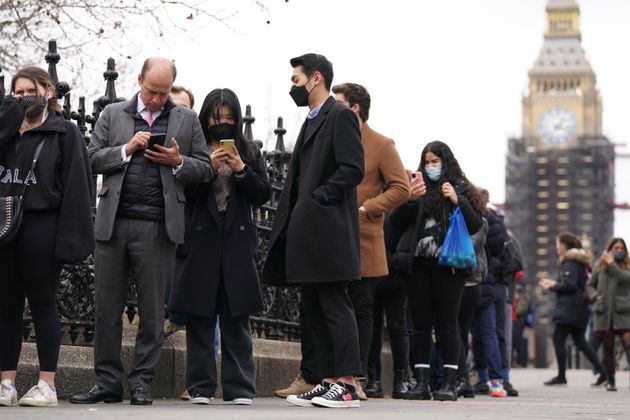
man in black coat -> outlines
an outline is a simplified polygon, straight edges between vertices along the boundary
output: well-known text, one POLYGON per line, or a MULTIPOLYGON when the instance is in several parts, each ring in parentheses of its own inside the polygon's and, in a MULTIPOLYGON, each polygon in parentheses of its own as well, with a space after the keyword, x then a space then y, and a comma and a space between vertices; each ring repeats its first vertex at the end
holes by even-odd
POLYGON ((295 145, 284 190, 280 199, 270 241, 269 251, 264 270, 264 277, 269 283, 281 285, 294 284, 301 285, 305 311, 313 326, 316 346, 318 374, 325 380, 310 392, 287 397, 288 401, 296 405, 336 407, 359 407, 359 402, 354 388, 353 375, 360 375, 358 332, 353 309, 347 293, 347 282, 361 278, 357 195, 356 188, 362 180, 364 172, 364 157, 358 121, 353 112, 330 96, 333 73, 332 65, 323 55, 307 54, 290 60, 293 69, 291 95, 297 106, 309 106, 310 112, 302 127, 295 145))

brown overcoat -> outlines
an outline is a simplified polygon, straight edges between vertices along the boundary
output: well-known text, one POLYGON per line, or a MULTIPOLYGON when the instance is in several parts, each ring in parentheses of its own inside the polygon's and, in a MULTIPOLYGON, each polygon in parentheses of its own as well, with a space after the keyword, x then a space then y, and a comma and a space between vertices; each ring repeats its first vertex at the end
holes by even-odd
POLYGON ((370 128, 367 123, 363 123, 361 130, 361 137, 364 150, 365 162, 365 174, 362 182, 358 187, 358 203, 365 208, 367 212, 359 211, 359 220, 361 256, 361 277, 380 277, 388 274, 383 228, 384 213, 391 211, 401 205, 409 198, 410 188, 408 177, 393 141, 370 128))

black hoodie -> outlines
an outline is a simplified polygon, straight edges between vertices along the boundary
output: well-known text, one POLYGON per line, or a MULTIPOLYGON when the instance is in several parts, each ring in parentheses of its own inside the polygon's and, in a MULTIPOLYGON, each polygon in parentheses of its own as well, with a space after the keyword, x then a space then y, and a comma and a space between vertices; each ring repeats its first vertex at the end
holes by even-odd
POLYGON ((24 183, 28 184, 24 199, 24 211, 58 211, 59 215, 55 256, 62 261, 80 261, 92 253, 94 244, 91 203, 93 195, 92 174, 83 137, 76 126, 63 118, 59 112, 51 111, 42 125, 20 135, 19 130, 23 117, 23 111, 14 99, 6 99, 0 105, 0 196, 7 196, 21 193, 24 183), (44 143, 34 173, 29 173, 36 146, 42 139, 44 143))

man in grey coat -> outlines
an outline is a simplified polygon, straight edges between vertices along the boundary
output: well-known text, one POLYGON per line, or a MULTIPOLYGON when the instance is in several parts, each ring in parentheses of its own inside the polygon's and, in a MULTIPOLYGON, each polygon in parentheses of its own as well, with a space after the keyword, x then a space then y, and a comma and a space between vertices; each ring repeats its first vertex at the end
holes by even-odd
POLYGON ((150 387, 163 342, 164 300, 165 285, 172 279, 176 244, 184 242, 184 183, 209 181, 213 176, 209 155, 200 124, 194 112, 174 104, 168 96, 176 75, 176 68, 171 60, 155 57, 146 60, 138 77, 140 92, 128 101, 107 106, 96 124, 88 150, 93 172, 103 176, 95 225, 95 279, 96 325, 94 349, 96 384, 88 392, 71 397, 71 403, 121 402, 124 374, 121 356, 122 317, 127 297, 129 271, 133 272, 136 285, 140 323, 136 341, 134 364, 128 378, 132 405, 152 405, 150 387), (166 134, 164 144, 150 147, 151 134, 166 134))

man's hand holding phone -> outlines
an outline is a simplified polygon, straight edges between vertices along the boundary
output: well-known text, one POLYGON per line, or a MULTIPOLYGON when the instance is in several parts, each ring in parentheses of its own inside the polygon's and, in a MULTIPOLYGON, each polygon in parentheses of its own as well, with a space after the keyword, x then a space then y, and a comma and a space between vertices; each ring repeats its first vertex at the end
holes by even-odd
POLYGON ((426 185, 423 179, 422 172, 418 171, 411 174, 411 185, 410 200, 415 200, 422 196, 426 195, 426 185))
POLYGON ((135 152, 139 150, 143 150, 147 148, 151 133, 144 131, 138 131, 129 141, 125 147, 125 154, 128 156, 132 155, 135 152))
POLYGON ((166 148, 162 145, 155 143, 153 151, 151 148, 147 148, 144 155, 145 157, 155 163, 173 167, 178 167, 182 162, 182 158, 179 152, 179 147, 174 136, 171 139, 171 147, 166 148))

